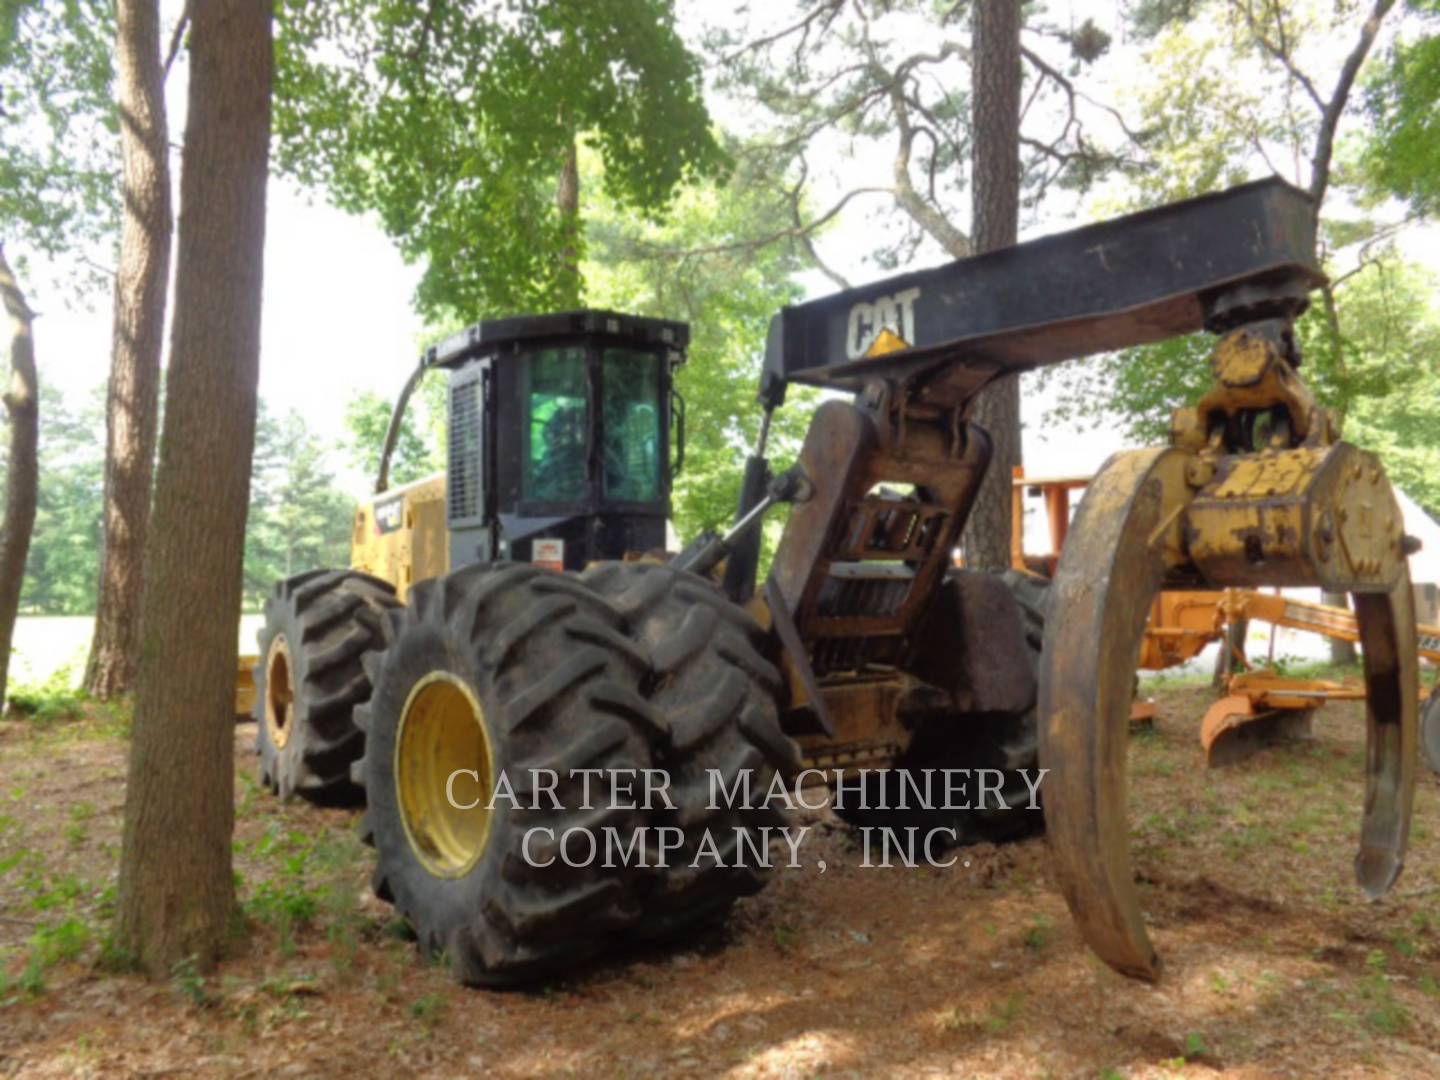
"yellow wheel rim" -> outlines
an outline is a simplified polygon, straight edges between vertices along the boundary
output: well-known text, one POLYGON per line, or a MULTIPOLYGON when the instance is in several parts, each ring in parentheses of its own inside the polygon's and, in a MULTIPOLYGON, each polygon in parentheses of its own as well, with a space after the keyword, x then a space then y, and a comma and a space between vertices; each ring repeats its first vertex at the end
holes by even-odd
POLYGON ((437 670, 426 675, 413 686, 402 712, 395 741, 394 772, 401 820, 412 851, 433 876, 456 879, 468 873, 482 857, 489 839, 490 817, 487 806, 494 785, 492 748, 481 705, 467 685, 452 673, 437 670))
POLYGON ((267 651, 264 711, 264 722, 270 742, 275 749, 283 749, 290 737, 294 695, 291 674, 291 659, 284 635, 276 635, 267 651))

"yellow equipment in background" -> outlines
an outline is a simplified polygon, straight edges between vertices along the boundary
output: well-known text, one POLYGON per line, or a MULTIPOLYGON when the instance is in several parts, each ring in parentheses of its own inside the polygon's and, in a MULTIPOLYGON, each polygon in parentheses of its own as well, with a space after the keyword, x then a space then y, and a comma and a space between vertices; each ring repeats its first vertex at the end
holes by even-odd
MULTIPOLYGON (((1360 642, 1359 623, 1351 610, 1247 589, 1162 592, 1154 598, 1141 644, 1137 668, 1153 672, 1179 666, 1197 657, 1209 644, 1229 642, 1229 630, 1255 620, 1353 643, 1360 642)), ((1226 677, 1223 695, 1207 710, 1201 724, 1201 741, 1208 766, 1220 766, 1239 762, 1275 740, 1309 735, 1314 711, 1328 700, 1365 700, 1365 688, 1358 683, 1288 677, 1271 670, 1250 670, 1243 649, 1229 643, 1235 665, 1243 669, 1226 677)), ((1052 576, 1069 529, 1071 494, 1088 486, 1089 477, 1028 478, 1019 466, 1014 470, 1012 509, 1012 563, 1018 571, 1052 576), (1024 495, 1043 499, 1051 547, 1046 553, 1024 551, 1024 495)), ((1418 657, 1440 665, 1440 626, 1417 622, 1418 657)), ((1148 723, 1156 714, 1154 703, 1137 699, 1131 708, 1131 723, 1148 723)), ((1430 586, 1416 585, 1417 599, 1430 586)), ((1437 697, 1430 710, 1440 709, 1437 697)))
MULTIPOLYGON (((398 600, 404 602, 413 583, 442 576, 450 569, 445 504, 445 473, 439 473, 388 491, 357 507, 352 532, 350 567, 393 585, 398 600)), ((254 670, 260 659, 255 653, 242 653, 237 659, 235 694, 235 717, 248 720, 254 711, 256 688, 254 670)))

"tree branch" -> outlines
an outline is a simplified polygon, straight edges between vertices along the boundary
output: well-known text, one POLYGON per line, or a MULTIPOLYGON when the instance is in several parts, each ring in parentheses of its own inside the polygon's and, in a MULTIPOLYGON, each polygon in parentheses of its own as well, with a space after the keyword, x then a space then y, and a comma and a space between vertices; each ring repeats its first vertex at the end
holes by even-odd
POLYGON ((801 172, 795 183, 787 190, 787 201, 793 224, 800 242, 814 264, 821 272, 841 289, 848 289, 852 286, 849 281, 829 266, 821 257, 814 243, 813 236, 813 229, 804 225, 801 210, 801 198, 809 173, 808 161, 802 152, 799 159, 801 172))
POLYGON ((732 242, 685 249, 650 248, 646 257, 661 259, 683 259, 744 251, 755 250, 784 239, 801 239, 812 234, 839 214, 848 203, 858 196, 873 194, 893 194, 890 188, 863 187, 850 190, 824 213, 813 219, 809 223, 772 231, 764 236, 732 242))
POLYGON ((172 33, 163 66, 163 77, 167 78, 182 43, 184 33, 188 26, 190 17, 190 0, 187 0, 172 33))
POLYGON ((1120 112, 1112 106, 1101 103, 1075 87, 1069 79, 1029 48, 1022 45, 1020 50, 1021 56, 1039 71, 1042 76, 1050 78, 1068 95, 1072 116, 1076 101, 1082 101, 1110 115, 1128 139, 1137 146, 1143 146, 1142 136, 1131 129, 1120 112))
MULTIPOLYGON (((970 237, 951 223, 949 219, 915 189, 910 174, 910 166, 916 130, 911 124, 904 85, 908 73, 923 54, 918 54, 902 64, 898 71, 891 73, 881 62, 870 34, 869 22, 862 9, 856 8, 862 20, 862 42, 874 73, 883 86, 888 83, 888 92, 898 132, 896 152, 892 163, 893 195, 900 208, 954 258, 963 258, 973 253, 970 237)), ((939 55, 943 57, 946 51, 943 46, 939 55)))
POLYGON ((1256 18, 1249 0, 1232 0, 1233 6, 1241 12, 1252 37, 1264 50, 1281 63, 1294 80, 1299 83, 1322 113, 1326 107, 1313 82, 1294 62, 1289 42, 1286 38, 1280 11, 1272 5, 1281 42, 1277 43, 1269 38, 1256 18))
POLYGON ((1335 133, 1357 75, 1378 33, 1381 23, 1394 4, 1394 0, 1376 0, 1361 30, 1360 36, 1344 63, 1329 102, 1324 106, 1312 161, 1312 174, 1310 191, 1318 207, 1323 201, 1328 185, 1335 133))

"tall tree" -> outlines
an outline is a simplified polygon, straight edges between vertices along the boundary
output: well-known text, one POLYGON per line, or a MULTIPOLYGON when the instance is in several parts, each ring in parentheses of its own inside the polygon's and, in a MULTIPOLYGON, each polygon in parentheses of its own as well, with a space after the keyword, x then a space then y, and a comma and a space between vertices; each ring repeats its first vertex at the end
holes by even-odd
MULTIPOLYGON (((971 239, 976 254, 1014 244, 1018 236, 1020 184, 1021 33, 1023 5, 1015 0, 976 0, 972 10, 972 212, 971 239)), ((962 545, 968 567, 1001 572, 1009 567, 1012 520, 1011 469, 1021 463, 1021 418, 1019 376, 1006 376, 984 390, 974 404, 973 419, 990 434, 994 447, 990 467, 967 524, 962 545)))
MULTIPOLYGON (((822 256, 818 235, 831 223, 869 207, 877 241, 868 259, 881 273, 966 256, 1015 241, 1021 205, 1032 209, 1057 188, 1084 188, 1103 173, 1132 166, 1139 139, 1115 112, 1087 92, 1082 71, 1106 52, 1111 39, 1090 20, 1055 23, 1036 12, 1027 22, 1019 0, 976 0, 937 4, 929 0, 805 0, 797 5, 754 5, 749 26, 712 29, 709 47, 722 54, 718 89, 742 101, 751 120, 745 152, 761 171, 782 181, 790 200, 790 221, 772 238, 801 244, 812 263, 843 289, 853 272, 822 256), (822 157, 833 165, 825 170, 811 169, 822 157)), ((1009 379, 986 395, 977 415, 997 440, 991 473, 965 539, 967 561, 984 566, 1008 566, 1009 468, 1019 460, 1018 384, 1009 379)))
POLYGON ((258 414, 244 562, 244 600, 248 610, 259 610, 276 582, 308 568, 348 566, 355 502, 336 487, 326 450, 301 415, 293 411, 278 419, 268 415, 262 400, 258 414))
POLYGON ((700 65, 676 33, 672 0, 514 0, 502 6, 483 0, 335 0, 327 5, 285 0, 279 6, 276 99, 277 164, 281 170, 322 189, 345 210, 375 213, 404 256, 426 266, 416 295, 420 310, 435 321, 475 319, 572 305, 579 294, 572 265, 584 236, 570 212, 569 161, 577 137, 598 149, 605 163, 603 186, 633 210, 657 215, 683 180, 716 171, 722 164, 701 96, 700 65))
POLYGON ((86 690, 102 700, 130 689, 138 657, 139 615, 157 423, 158 389, 169 269, 172 222, 158 0, 119 0, 117 5, 116 88, 122 163, 122 229, 114 292, 112 355, 106 414, 107 433, 103 546, 94 634, 85 677, 86 690))
POLYGON ((191 70, 182 175, 175 304, 163 431, 146 562, 136 709, 129 766, 119 888, 119 938, 154 978, 189 956, 204 969, 217 960, 235 907, 230 845, 233 828, 233 676, 245 525, 255 425, 272 70, 271 5, 263 0, 208 0, 192 7, 191 70))
POLYGON ((9 426, 3 529, 0 533, 0 708, 4 705, 12 641, 24 571, 36 512, 38 477, 37 449, 38 437, 38 384, 32 336, 33 315, 0 246, 0 301, 4 304, 9 330, 9 383, 3 399, 9 426))

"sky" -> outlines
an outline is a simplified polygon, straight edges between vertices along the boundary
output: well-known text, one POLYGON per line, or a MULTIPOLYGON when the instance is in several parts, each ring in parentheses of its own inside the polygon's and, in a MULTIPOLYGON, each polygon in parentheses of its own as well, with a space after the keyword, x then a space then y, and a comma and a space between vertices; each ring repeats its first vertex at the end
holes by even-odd
MULTIPOLYGON (((351 216, 308 198, 289 181, 274 178, 270 183, 263 299, 260 394, 275 413, 297 409, 321 438, 332 443, 341 437, 343 404, 354 393, 368 389, 392 398, 416 363, 423 326, 410 304, 420 272, 405 264, 373 219, 351 216)), ((39 295, 31 303, 44 314, 34 327, 41 379, 59 386, 73 401, 104 381, 109 363, 110 326, 107 295, 95 297, 92 310, 68 309, 57 298, 39 295)), ((1094 471, 1120 445, 1114 432, 1041 427, 1048 396, 1026 378, 1024 455, 1030 475, 1072 475, 1094 471)), ((857 283, 883 276, 864 259, 874 246, 875 216, 861 211, 846 215, 820 242, 825 256, 857 283)), ((1090 15, 1117 36, 1111 70, 1126 72, 1126 45, 1120 39, 1116 4, 1102 0, 1074 0, 1074 19, 1090 15)), ((183 54, 167 84, 173 143, 183 134, 185 70, 183 54)), ((1440 233, 1414 229, 1404 242, 1408 253, 1440 272, 1440 233)), ((1021 239, 1073 225, 1076 206, 1056 202, 1043 218, 1030 223, 1021 239)), ((721 6, 696 0, 681 0, 682 26, 688 34, 721 6)), ((811 295, 821 295, 834 287, 815 272, 803 280, 811 295)), ((743 123, 745 119, 721 102, 714 108, 721 123, 743 123)), ((179 0, 161 3, 167 35, 180 6, 179 0)), ((364 478, 344 474, 341 481, 357 495, 363 490, 364 478)), ((942 256, 931 250, 915 266, 935 264, 942 256)), ((888 168, 888 161, 873 161, 869 168, 888 168)), ((925 27, 916 26, 917 41, 924 39, 925 27)), ((178 153, 171 165, 178 181, 178 153)), ((849 161, 847 169, 866 166, 849 161)))

